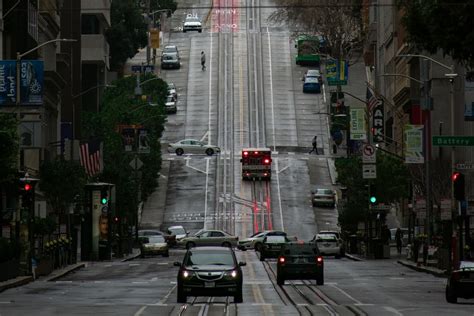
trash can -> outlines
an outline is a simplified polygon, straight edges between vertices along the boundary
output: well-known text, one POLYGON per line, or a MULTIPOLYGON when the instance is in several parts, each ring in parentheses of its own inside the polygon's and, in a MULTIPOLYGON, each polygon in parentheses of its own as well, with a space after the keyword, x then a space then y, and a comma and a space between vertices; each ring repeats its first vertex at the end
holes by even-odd
POLYGON ((374 238, 373 240, 372 238, 373 248, 373 254, 375 259, 383 259, 384 257, 384 245, 381 239, 379 238, 374 238))

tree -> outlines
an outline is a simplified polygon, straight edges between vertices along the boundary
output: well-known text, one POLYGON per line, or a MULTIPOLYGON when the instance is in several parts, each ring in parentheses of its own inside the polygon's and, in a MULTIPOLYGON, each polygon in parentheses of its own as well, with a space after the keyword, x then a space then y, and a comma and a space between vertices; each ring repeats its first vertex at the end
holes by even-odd
POLYGON ((169 14, 168 12, 168 17, 170 17, 170 13, 174 13, 176 11, 177 7, 177 2, 173 0, 161 0, 159 1, 153 1, 149 4, 151 4, 151 11, 164 10, 170 10, 169 14))
POLYGON ((325 49, 327 54, 331 57, 337 59, 349 60, 355 52, 359 52, 364 39, 361 14, 361 0, 350 1, 348 0, 329 0, 322 4, 313 0, 276 0, 277 4, 280 8, 268 18, 272 21, 294 26, 294 36, 302 33, 310 35, 321 35, 325 40, 325 49))
POLYGON ((141 79, 143 81, 155 78, 142 86, 143 92, 147 97, 146 99, 134 97, 134 89, 136 85, 136 77, 132 76, 114 81, 115 88, 106 90, 101 107, 100 113, 83 113, 82 132, 85 138, 96 137, 104 141, 104 171, 99 177, 101 181, 115 184, 116 194, 116 214, 127 217, 133 222, 135 212, 139 201, 138 192, 141 191, 141 200, 145 200, 154 190, 158 184, 157 179, 161 166, 161 148, 159 140, 162 134, 166 117, 164 110, 164 104, 167 93, 167 83, 150 74, 141 79), (147 130, 150 148, 150 154, 140 154, 139 158, 143 161, 141 182, 136 182, 134 171, 129 164, 134 157, 134 153, 124 152, 121 136, 118 129, 118 125, 133 125, 131 124, 143 126, 147 130), (155 107, 149 104, 158 104, 155 107))
POLYGON ((418 48, 434 54, 441 49, 444 55, 449 55, 454 59, 471 67, 474 67, 474 30, 472 27, 472 21, 474 21, 474 6, 472 0, 425 0, 421 1, 405 0, 398 0, 398 4, 405 14, 403 15, 402 22, 408 32, 408 42, 413 44, 418 48))
POLYGON ((137 53, 139 48, 147 45, 147 25, 137 1, 129 0, 113 0, 111 6, 111 28, 108 29, 106 33, 107 40, 110 46, 111 55, 110 58, 110 69, 120 72, 127 59, 132 57, 137 53))
POLYGON ((16 174, 16 165, 18 149, 19 143, 18 145, 17 122, 14 115, 8 114, 0 113, 0 184, 7 183, 11 182, 15 178, 16 174))
MULTIPOLYGON (((343 207, 339 217, 339 222, 345 231, 355 232, 357 229, 357 222, 365 221, 368 210, 368 181, 362 178, 362 162, 360 157, 355 156, 347 158, 340 158, 336 159, 336 168, 338 175, 338 182, 343 186, 347 188, 347 200, 343 207)), ((381 151, 377 151, 377 178, 369 182, 377 188, 377 202, 389 204, 409 196, 410 181, 411 180, 409 171, 404 163, 399 159, 381 151)))
POLYGON ((86 185, 86 177, 83 166, 74 161, 69 161, 57 159, 53 161, 47 161, 42 164, 40 168, 40 176, 39 187, 45 195, 46 199, 56 213, 59 214, 65 213, 69 205, 73 203, 76 196, 83 194, 85 183, 86 185))

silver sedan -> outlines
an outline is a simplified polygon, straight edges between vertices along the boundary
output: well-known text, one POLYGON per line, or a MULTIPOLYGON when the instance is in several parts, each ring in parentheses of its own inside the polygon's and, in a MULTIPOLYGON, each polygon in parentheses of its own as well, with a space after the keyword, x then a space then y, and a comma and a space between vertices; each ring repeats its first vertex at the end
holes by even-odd
POLYGON ((168 145, 168 152, 175 152, 179 156, 185 154, 191 153, 198 154, 206 154, 210 156, 216 153, 220 153, 220 148, 216 146, 206 144, 201 141, 193 139, 185 139, 168 145))

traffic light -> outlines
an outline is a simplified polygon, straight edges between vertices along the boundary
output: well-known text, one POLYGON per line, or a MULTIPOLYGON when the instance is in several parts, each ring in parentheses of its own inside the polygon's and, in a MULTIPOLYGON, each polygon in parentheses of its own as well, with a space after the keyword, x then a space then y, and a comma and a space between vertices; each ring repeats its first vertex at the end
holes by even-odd
POLYGON ((465 200, 465 181, 464 174, 463 174, 459 172, 455 172, 452 176, 453 186, 453 194, 455 199, 460 201, 465 200))
POLYGON ((376 186, 374 184, 370 184, 369 187, 369 201, 371 205, 373 205, 377 203, 377 197, 376 186))
POLYGON ((100 200, 102 205, 107 205, 108 203, 108 190, 106 189, 102 189, 101 191, 101 195, 100 200))

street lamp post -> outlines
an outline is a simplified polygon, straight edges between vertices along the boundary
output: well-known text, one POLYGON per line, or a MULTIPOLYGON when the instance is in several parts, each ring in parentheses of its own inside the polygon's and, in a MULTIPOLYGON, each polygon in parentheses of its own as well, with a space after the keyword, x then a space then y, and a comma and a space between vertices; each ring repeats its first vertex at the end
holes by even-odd
MULTIPOLYGON (((406 57, 410 58, 414 57, 423 59, 428 60, 450 71, 451 72, 444 75, 450 80, 451 87, 450 88, 450 122, 451 126, 450 128, 451 136, 454 136, 454 105, 455 101, 454 94, 454 79, 459 75, 455 72, 455 68, 454 64, 449 66, 438 61, 428 56, 419 54, 401 54, 396 57, 406 57)), ((455 160, 455 150, 454 145, 451 149, 451 157, 450 162, 451 176, 454 172, 455 160)), ((451 180, 451 204, 453 210, 455 205, 454 202, 454 184, 451 180)), ((460 237, 460 255, 462 255, 462 241, 460 237)), ((451 258, 451 255, 448 257, 451 258)))
MULTIPOLYGON (((17 133, 20 140, 21 138, 21 123, 20 125, 21 117, 21 82, 20 84, 21 76, 21 59, 25 56, 31 53, 48 44, 55 42, 74 42, 78 40, 72 39, 64 39, 55 39, 44 42, 29 50, 23 53, 17 52, 16 55, 16 94, 15 99, 17 127, 17 133)), ((19 203, 17 203, 15 218, 15 235, 17 240, 19 240, 20 232, 20 216, 21 212, 19 203)), ((19 143, 17 153, 17 170, 20 171, 21 165, 21 147, 19 143)))

